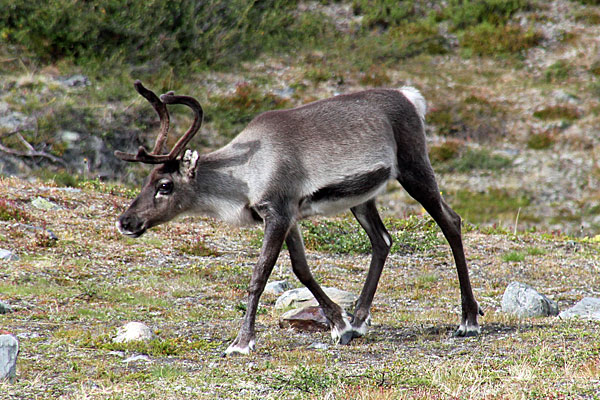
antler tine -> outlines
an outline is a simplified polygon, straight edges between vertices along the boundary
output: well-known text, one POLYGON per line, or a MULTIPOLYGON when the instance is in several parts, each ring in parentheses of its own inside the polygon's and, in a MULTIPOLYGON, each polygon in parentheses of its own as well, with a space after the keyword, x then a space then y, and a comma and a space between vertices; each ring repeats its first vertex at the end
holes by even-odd
POLYGON ((187 131, 178 141, 172 149, 168 156, 172 159, 175 159, 183 150, 197 132, 201 126, 203 118, 203 110, 199 102, 195 99, 193 97, 180 95, 174 95, 173 92, 169 92, 160 96, 160 100, 165 104, 182 104, 191 108, 195 112, 194 120, 191 127, 187 131))
POLYGON ((139 80, 136 80, 134 84, 136 91, 150 102, 159 116, 161 123, 160 131, 153 150, 150 154, 143 146, 139 147, 136 154, 127 153, 119 151, 114 152, 115 156, 125 161, 136 162, 140 162, 150 164, 161 164, 176 159, 199 129, 202 123, 203 111, 201 106, 198 101, 191 97, 174 95, 172 91, 162 95, 158 98, 155 93, 145 88, 139 80), (195 117, 192 125, 184 135, 180 138, 172 149, 168 154, 158 154, 161 150, 167 138, 170 120, 166 104, 184 104, 191 108, 195 113, 195 117))
POLYGON ((117 158, 130 162, 139 162, 151 164, 157 164, 167 162, 170 158, 166 155, 159 155, 167 138, 170 120, 169 114, 166 105, 158 97, 155 93, 144 87, 140 80, 136 80, 134 83, 134 87, 138 93, 149 101, 157 113, 160 119, 160 130, 153 149, 151 153, 148 153, 146 149, 142 146, 139 147, 136 154, 115 151, 114 154, 117 158))
POLYGON ((168 134, 170 119, 166 105, 162 102, 154 92, 144 87, 140 80, 135 80, 134 85, 136 91, 150 102, 160 118, 160 130, 151 154, 159 154, 162 152, 164 144, 167 138, 168 134))

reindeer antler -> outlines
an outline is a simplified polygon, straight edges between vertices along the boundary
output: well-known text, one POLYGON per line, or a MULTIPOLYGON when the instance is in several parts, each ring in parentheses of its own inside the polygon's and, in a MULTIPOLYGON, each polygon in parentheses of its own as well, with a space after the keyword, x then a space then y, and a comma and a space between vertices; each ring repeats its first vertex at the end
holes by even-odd
POLYGON ((203 116, 203 111, 199 103, 194 98, 187 96, 176 96, 171 92, 161 95, 160 100, 154 92, 145 88, 139 80, 136 80, 134 84, 136 91, 149 101, 159 116, 160 120, 160 130, 153 149, 150 154, 143 146, 139 146, 137 154, 127 153, 119 151, 114 152, 115 156, 125 161, 134 162, 140 162, 150 164, 158 164, 167 162, 176 159, 199 129, 201 125, 203 116), (195 117, 192 125, 188 130, 177 142, 169 154, 160 154, 166 141, 168 134, 170 119, 166 104, 184 104, 191 108, 195 112, 195 117))

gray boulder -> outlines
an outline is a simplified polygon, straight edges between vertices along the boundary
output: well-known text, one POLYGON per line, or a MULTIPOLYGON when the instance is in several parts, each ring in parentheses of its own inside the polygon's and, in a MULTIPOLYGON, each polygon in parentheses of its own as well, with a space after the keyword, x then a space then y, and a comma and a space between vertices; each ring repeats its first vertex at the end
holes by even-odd
POLYGON ((559 318, 564 319, 578 318, 582 319, 591 320, 600 320, 600 298, 585 297, 580 301, 572 307, 564 311, 559 314, 559 318))
POLYGON ((5 314, 9 313, 13 311, 10 305, 2 301, 0 301, 0 314, 5 314))
POLYGON ((291 285, 286 281, 282 280, 280 281, 276 281, 270 282, 265 286, 264 293, 277 295, 281 294, 287 290, 291 289, 291 285))
POLYGON ((9 250, 4 249, 0 249, 0 260, 15 261, 17 261, 19 258, 15 253, 9 250))
MULTIPOLYGON (((303 308, 311 306, 316 306, 319 304, 307 288, 299 288, 286 291, 278 298, 275 304, 275 309, 298 308, 303 308)), ((323 289, 330 298, 334 302, 347 311, 352 311, 358 298, 355 294, 335 288, 325 287, 323 289)))
POLYGON ((117 335, 113 340, 113 342, 118 343, 123 343, 135 341, 148 341, 152 340, 155 336, 151 329, 146 325, 140 322, 129 322, 123 326, 118 330, 117 335))
POLYGON ((62 208, 62 207, 57 204, 42 197, 39 196, 31 200, 31 204, 36 208, 42 210, 50 211, 54 210, 58 210, 62 208))
POLYGON ((507 288, 502 298, 502 311, 506 313, 515 315, 521 318, 555 316, 559 314, 558 305, 544 295, 539 293, 532 287, 526 284, 516 282, 512 282, 507 288))
POLYGON ((17 340, 13 335, 7 334, 2 334, 0 337, 0 381, 8 379, 10 381, 14 380, 16 376, 16 367, 17 357, 19 350, 19 344, 17 340))

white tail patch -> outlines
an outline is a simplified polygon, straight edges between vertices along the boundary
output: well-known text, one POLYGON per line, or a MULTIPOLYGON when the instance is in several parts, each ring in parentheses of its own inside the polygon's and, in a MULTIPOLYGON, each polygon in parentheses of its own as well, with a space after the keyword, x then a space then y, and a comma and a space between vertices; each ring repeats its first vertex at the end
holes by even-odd
POLYGON ((425 119, 425 115, 427 111, 427 104, 425 99, 422 95, 419 90, 413 87, 409 86, 403 86, 399 91, 414 105, 417 112, 422 121, 425 119))

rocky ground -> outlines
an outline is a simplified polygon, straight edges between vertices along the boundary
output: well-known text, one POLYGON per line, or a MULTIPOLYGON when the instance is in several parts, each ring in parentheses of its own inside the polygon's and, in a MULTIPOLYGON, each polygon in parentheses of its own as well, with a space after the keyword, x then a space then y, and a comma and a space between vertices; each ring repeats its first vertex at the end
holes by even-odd
MULTIPOLYGON (((221 358, 221 354, 234 337, 244 311, 245 293, 260 241, 260 229, 233 229, 211 220, 187 218, 154 229, 136 241, 117 234, 113 222, 130 200, 130 189, 97 183, 74 189, 4 177, 0 182, 5 189, 0 210, 0 247, 13 255, 1 260, 0 300, 12 311, 0 316, 2 331, 16 336, 21 344, 14 383, 0 383, 0 398, 124 398, 315 398, 443 398, 596 398, 600 383, 598 349, 600 334, 598 322, 555 317, 518 318, 502 311, 503 292, 511 281, 525 282, 544 294, 563 312, 585 297, 600 297, 598 242, 548 234, 481 231, 469 225, 465 231, 465 246, 475 293, 487 315, 481 318, 482 334, 478 338, 462 339, 451 337, 461 312, 456 274, 446 242, 426 217, 412 217, 410 226, 388 220, 392 235, 405 239, 390 256, 373 307, 373 323, 367 336, 343 347, 330 344, 329 332, 302 332, 280 327, 281 310, 275 306, 278 295, 264 294, 259 312, 257 351, 249 357, 221 358), (120 328, 131 320, 149 325, 155 338, 147 342, 120 343, 114 341, 120 328)), ((368 263, 368 255, 315 249, 307 224, 304 228, 310 266, 321 284, 359 294, 368 263)), ((270 280, 284 280, 299 287, 284 251, 270 280)), ((361 248, 362 244, 347 236, 357 227, 348 219, 335 219, 349 233, 337 235, 335 241, 350 241, 343 249, 361 248)))

